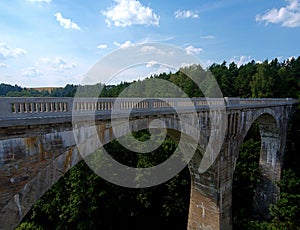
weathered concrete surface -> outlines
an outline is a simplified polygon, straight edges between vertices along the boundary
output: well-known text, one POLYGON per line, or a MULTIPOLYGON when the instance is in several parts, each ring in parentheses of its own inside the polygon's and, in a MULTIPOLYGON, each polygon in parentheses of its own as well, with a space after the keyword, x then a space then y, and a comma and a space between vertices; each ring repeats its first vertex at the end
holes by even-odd
MULTIPOLYGON (((231 211, 232 191, 232 180, 240 146, 254 121, 258 121, 262 138, 262 150, 260 164, 265 180, 258 187, 254 205, 258 211, 267 216, 266 206, 276 201, 279 191, 274 182, 280 178, 285 145, 288 121, 292 110, 292 103, 285 103, 283 99, 278 103, 272 103, 268 106, 259 101, 252 104, 246 104, 247 100, 241 101, 227 99, 225 116, 228 126, 224 129, 221 118, 212 114, 218 114, 218 107, 209 112, 207 107, 198 109, 196 115, 186 114, 186 124, 179 123, 177 114, 170 110, 158 108, 134 113, 130 120, 130 130, 120 128, 117 134, 113 133, 109 117, 106 113, 96 117, 96 124, 90 121, 79 120, 74 127, 79 131, 74 133, 80 144, 76 146, 71 122, 68 116, 58 118, 58 123, 53 122, 55 118, 51 117, 49 124, 44 118, 42 124, 38 124, 40 117, 31 119, 31 114, 28 124, 13 126, 14 122, 5 128, 5 120, 1 122, 0 137, 0 229, 13 229, 30 209, 33 204, 69 169, 82 159, 77 148, 83 149, 87 152, 93 152, 93 144, 97 138, 104 144, 109 142, 117 136, 122 136, 129 132, 147 128, 153 119, 159 119, 163 121, 168 129, 177 131, 185 134, 193 139, 199 136, 199 141, 196 153, 189 165, 192 183, 188 225, 188 229, 232 229, 231 211), (211 144, 221 146, 220 152, 211 153, 216 159, 212 165, 205 172, 199 171, 199 167, 204 160, 203 155, 212 135, 216 137, 222 136, 222 132, 225 132, 225 139, 215 138, 211 144), (97 135, 93 131, 93 125, 96 125, 97 135), (212 125, 212 120, 219 121, 212 125)), ((69 111, 69 104, 61 104, 58 111, 52 112, 64 113, 69 111)), ((16 105, 22 108, 35 107, 38 111, 37 104, 29 105, 19 101, 16 105)), ((101 107, 109 109, 109 104, 105 102, 101 107)), ((146 104, 142 107, 150 106, 146 104)), ((16 114, 20 118, 21 114, 16 114)))
POLYGON ((227 111, 228 125, 225 139, 217 159, 213 165, 204 173, 199 173, 198 168, 201 155, 196 153, 189 165, 192 181, 191 195, 188 225, 188 229, 232 229, 232 188, 233 176, 240 147, 248 131, 254 122, 258 122, 262 140, 260 163, 262 171, 262 182, 258 185, 253 206, 263 217, 269 217, 268 209, 269 205, 277 201, 279 193, 279 189, 276 185, 276 181, 280 179, 288 125, 288 121, 292 111, 292 107, 287 106, 267 108, 243 109, 233 108, 227 111))
MULTIPOLYGON (((20 134, 20 137, 16 137, 0 140, 0 205, 1 209, 0 214, 0 225, 1 229, 13 229, 16 225, 30 209, 35 202, 69 169, 75 165, 81 158, 77 151, 70 125, 63 124, 64 127, 56 127, 52 126, 42 128, 43 132, 37 133, 38 127, 27 128, 27 133, 20 134)), ((24 129, 21 127, 14 127, 10 133, 19 132, 24 129)))

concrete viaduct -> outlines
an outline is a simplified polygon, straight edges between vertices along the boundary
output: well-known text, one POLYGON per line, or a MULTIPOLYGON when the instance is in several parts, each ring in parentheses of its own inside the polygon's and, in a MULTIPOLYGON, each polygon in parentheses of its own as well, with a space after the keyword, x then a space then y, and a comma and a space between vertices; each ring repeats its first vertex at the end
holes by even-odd
POLYGON ((103 98, 91 100, 90 98, 79 98, 75 100, 71 98, 0 98, 0 229, 4 230, 15 228, 37 200, 67 171, 83 159, 78 149, 84 149, 91 152, 96 149, 89 149, 90 145, 95 138, 100 140, 103 145, 116 138, 111 124, 113 119, 122 121, 123 113, 130 115, 128 120, 130 128, 118 134, 118 136, 124 135, 129 132, 146 129, 153 120, 160 119, 168 130, 178 134, 177 138, 184 135, 192 139, 198 136, 198 145, 194 155, 188 163, 191 176, 191 185, 189 215, 187 226, 188 230, 201 229, 232 229, 232 191, 233 175, 240 147, 248 131, 254 122, 258 122, 261 138, 261 146, 260 165, 262 172, 262 182, 258 186, 254 201, 254 207, 263 215, 268 216, 268 205, 275 202, 278 198, 279 190, 275 183, 280 179, 287 134, 288 125, 294 106, 299 102, 292 99, 253 99, 231 98, 153 99, 145 99, 125 98, 119 100, 119 111, 116 118, 111 117, 115 102, 115 98, 103 98), (205 158, 204 152, 211 146, 220 145, 219 151, 205 158), (208 167, 201 171, 199 165, 205 161, 209 162, 208 167), (184 124, 178 120, 180 116, 186 118, 184 124), (96 133, 91 132, 91 127, 95 127, 96 133), (217 138, 210 139, 212 135, 217 138), (92 119, 88 114, 93 114, 92 119))

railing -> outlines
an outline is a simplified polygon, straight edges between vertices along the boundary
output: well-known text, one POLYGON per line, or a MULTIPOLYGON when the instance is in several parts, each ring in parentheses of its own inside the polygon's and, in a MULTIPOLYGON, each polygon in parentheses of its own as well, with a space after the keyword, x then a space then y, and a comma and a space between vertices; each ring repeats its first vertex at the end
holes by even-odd
POLYGON ((284 105, 288 105, 295 104, 299 103, 299 101, 295 99, 289 98, 225 98, 226 102, 227 102, 227 106, 233 106, 237 105, 244 106, 265 106, 284 105))
POLYGON ((21 117, 32 116, 30 117, 39 116, 72 115, 72 110, 79 113, 82 112, 109 112, 113 109, 117 108, 119 110, 132 110, 132 109, 145 111, 146 110, 158 110, 174 108, 183 109, 193 108, 200 109, 205 109, 217 107, 261 107, 266 106, 264 107, 283 105, 290 105, 299 103, 299 101, 289 98, 280 98, 276 99, 264 98, 253 99, 235 98, 169 98, 157 99, 151 98, 147 99, 135 98, 118 98, 117 100, 113 98, 49 98, 45 97, 39 98, 5 97, 7 98, 0 98, 0 119, 7 118, 11 119, 21 117))

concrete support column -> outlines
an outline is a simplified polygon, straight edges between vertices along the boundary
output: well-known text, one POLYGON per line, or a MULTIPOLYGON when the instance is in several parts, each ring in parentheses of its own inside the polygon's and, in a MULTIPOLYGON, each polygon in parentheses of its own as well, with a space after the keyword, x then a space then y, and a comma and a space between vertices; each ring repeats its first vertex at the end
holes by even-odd
POLYGON ((200 191, 194 183, 192 183, 191 188, 190 202, 189 211, 188 226, 188 230, 192 230, 209 229, 213 230, 216 229, 220 229, 220 210, 214 199, 200 191))
MULTIPOLYGON (((189 165, 191 176, 191 185, 190 202, 188 224, 188 230, 213 230, 217 229, 224 230, 232 230, 232 176, 234 167, 232 167, 231 158, 226 158, 228 149, 223 148, 222 151, 211 168, 204 173, 198 173, 197 167, 200 158, 194 157, 189 165)), ((229 147, 228 142, 224 143, 224 147, 229 147)))
POLYGON ((281 176, 282 163, 284 154, 285 148, 286 135, 286 129, 281 127, 281 131, 285 131, 285 132, 281 132, 278 126, 273 118, 269 116, 264 116, 259 119, 259 126, 261 137, 261 149, 260 160, 261 180, 257 187, 256 192, 254 197, 253 206, 254 210, 258 212, 261 216, 265 218, 269 218, 269 208, 270 204, 274 204, 278 200, 279 194, 279 188, 275 183, 280 180, 281 176))
MULTIPOLYGON (((190 202, 189 211, 188 226, 188 230, 231 230, 232 228, 232 183, 226 184, 222 182, 220 187, 216 188, 216 184, 213 185, 209 183, 205 184, 197 184, 193 179, 191 185, 190 202)), ((212 178, 208 175, 203 174, 203 180, 212 178)), ((216 181, 216 178, 213 179, 216 181)))

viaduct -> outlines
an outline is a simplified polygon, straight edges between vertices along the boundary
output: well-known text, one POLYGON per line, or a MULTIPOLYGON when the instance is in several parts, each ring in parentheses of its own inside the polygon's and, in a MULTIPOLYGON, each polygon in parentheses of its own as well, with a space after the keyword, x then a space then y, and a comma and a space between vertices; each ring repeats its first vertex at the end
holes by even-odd
POLYGON ((115 117, 111 116, 116 98, 102 98, 98 99, 82 98, 75 100, 71 98, 0 98, 0 229, 6 230, 15 228, 37 200, 67 171, 83 159, 80 148, 92 153, 95 149, 90 149, 91 144, 95 139, 99 139, 103 145, 116 138, 112 125, 113 119, 122 121, 123 113, 128 117, 129 129, 119 132, 118 136, 124 135, 129 132, 145 129, 155 120, 160 119, 171 132, 177 134, 177 138, 183 135, 188 137, 184 144, 188 147, 188 139, 193 140, 197 136, 197 148, 194 155, 188 163, 191 176, 191 185, 189 215, 187 226, 188 230, 201 229, 232 229, 232 191, 233 175, 240 147, 250 127, 256 122, 259 126, 261 141, 260 165, 262 172, 262 179, 257 188, 254 200, 254 208, 263 215, 268 216, 268 205, 277 201, 279 190, 275 183, 280 179, 286 142, 288 125, 293 109, 298 101, 291 99, 278 99, 206 98, 179 99, 173 98, 165 99, 146 99, 124 98, 119 100, 119 111, 115 117), (211 146, 219 146, 217 153, 211 146), (209 157, 204 154, 211 148, 209 157), (179 117, 185 117, 184 122, 179 121, 179 117))

